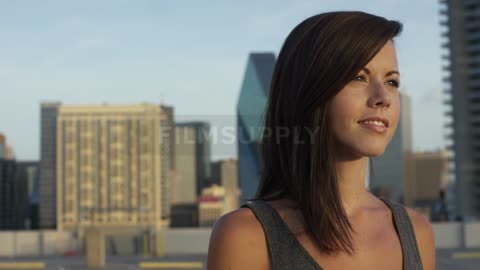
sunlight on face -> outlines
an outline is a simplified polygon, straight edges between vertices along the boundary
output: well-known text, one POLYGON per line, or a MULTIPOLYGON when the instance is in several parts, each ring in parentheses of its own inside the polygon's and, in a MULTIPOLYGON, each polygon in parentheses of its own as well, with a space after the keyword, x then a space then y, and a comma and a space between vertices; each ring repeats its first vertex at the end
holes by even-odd
POLYGON ((368 156, 377 156, 382 154, 393 136, 398 123, 400 111, 400 105, 398 88, 399 84, 399 77, 397 59, 393 42, 389 41, 367 65, 333 98, 329 113, 333 133, 337 143, 337 154, 344 158, 353 159, 368 156))

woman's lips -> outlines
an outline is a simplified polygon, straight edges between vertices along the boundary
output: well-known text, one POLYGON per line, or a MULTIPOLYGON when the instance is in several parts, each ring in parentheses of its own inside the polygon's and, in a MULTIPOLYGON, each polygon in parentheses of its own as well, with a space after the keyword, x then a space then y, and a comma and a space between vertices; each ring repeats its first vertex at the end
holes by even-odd
POLYGON ((365 128, 380 134, 382 134, 386 133, 388 129, 386 126, 382 125, 375 124, 370 122, 359 122, 360 125, 365 128))

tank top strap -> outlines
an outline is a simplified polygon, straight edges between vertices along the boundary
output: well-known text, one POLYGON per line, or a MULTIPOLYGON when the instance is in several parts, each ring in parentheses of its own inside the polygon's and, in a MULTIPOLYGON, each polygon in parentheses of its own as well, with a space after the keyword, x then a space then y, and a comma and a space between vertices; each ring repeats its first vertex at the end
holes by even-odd
POLYGON ((385 198, 380 198, 391 210, 392 212, 394 224, 400 239, 402 249, 403 257, 403 269, 414 270, 421 270, 423 269, 420 257, 415 234, 411 220, 407 213, 406 209, 402 204, 391 201, 385 198))
POLYGON ((268 251, 270 258, 271 269, 274 270, 299 269, 312 270, 322 270, 313 260, 312 258, 305 256, 304 252, 292 232, 291 232, 278 213, 272 206, 262 200, 251 200, 242 205, 243 208, 247 207, 252 210, 257 219, 260 223, 264 231, 266 238, 268 251))

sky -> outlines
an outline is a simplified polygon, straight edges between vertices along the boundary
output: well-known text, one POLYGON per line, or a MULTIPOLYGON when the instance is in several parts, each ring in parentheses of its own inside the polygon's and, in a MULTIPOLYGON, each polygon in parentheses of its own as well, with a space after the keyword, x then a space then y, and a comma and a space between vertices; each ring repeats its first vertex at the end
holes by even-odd
POLYGON ((217 117, 234 118, 237 102, 249 52, 271 52, 277 55, 287 35, 298 23, 315 14, 337 10, 360 10, 400 21, 405 26, 402 35, 396 39, 397 55, 401 74, 402 91, 411 97, 412 109, 413 149, 417 151, 436 150, 444 147, 442 88, 440 20, 438 0, 407 1, 403 0, 370 0, 366 1, 348 0, 286 1, 282 0, 258 1, 178 1, 144 0, 20 1, 0 0, 0 133, 5 134, 18 160, 38 160, 40 148, 40 103, 46 101, 59 101, 65 104, 115 104, 158 103, 174 106, 177 120, 206 120, 217 117))

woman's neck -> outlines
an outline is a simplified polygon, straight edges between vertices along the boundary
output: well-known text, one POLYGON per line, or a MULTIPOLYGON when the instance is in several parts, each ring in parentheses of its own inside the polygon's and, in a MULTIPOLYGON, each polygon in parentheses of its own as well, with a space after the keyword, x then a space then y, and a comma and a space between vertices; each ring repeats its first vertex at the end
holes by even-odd
POLYGON ((368 157, 362 157, 357 159, 341 160, 337 160, 336 165, 338 186, 343 207, 347 215, 350 216, 355 215, 368 198, 368 193, 365 187, 365 177, 368 157))

